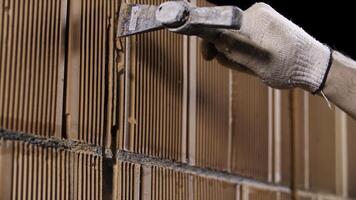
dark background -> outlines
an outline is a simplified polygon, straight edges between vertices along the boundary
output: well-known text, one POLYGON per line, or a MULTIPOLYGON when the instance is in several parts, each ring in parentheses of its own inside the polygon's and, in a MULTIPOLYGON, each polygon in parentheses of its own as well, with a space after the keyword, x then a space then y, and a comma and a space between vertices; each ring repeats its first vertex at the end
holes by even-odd
MULTIPOLYGON (((355 49, 356 41, 356 6, 354 6, 355 2, 351 0, 326 0, 322 1, 318 0, 266 0, 262 2, 267 3, 287 18, 291 20, 317 39, 321 42, 329 45, 330 47, 356 59, 356 47, 355 49)), ((246 9, 256 2, 260 2, 261 1, 245 0, 208 0, 211 2, 220 5, 236 5, 242 9, 246 9)))

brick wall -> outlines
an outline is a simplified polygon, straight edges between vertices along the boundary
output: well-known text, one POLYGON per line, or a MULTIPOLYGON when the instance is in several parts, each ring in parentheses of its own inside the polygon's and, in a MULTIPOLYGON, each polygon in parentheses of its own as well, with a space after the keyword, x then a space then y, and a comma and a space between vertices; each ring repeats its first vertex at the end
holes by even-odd
MULTIPOLYGON (((0 199, 189 199, 239 199, 243 200, 272 199, 356 199, 355 149, 352 144, 356 128, 354 120, 335 108, 330 109, 322 98, 311 96, 299 90, 291 91, 281 91, 268 88, 255 78, 225 68, 215 61, 205 61, 201 56, 200 39, 159 31, 115 40, 116 20, 121 1, 107 0, 63 0, 35 1, 0 0, 0 9, 0 116, 0 199)), ((158 4, 164 1, 141 0, 130 2, 158 4)), ((212 5, 202 0, 191 2, 203 7, 212 5)))

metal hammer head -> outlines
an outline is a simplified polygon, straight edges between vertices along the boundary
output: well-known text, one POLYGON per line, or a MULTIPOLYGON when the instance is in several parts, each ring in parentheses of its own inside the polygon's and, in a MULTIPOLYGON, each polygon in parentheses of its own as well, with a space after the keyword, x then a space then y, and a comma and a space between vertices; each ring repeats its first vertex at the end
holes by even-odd
POLYGON ((203 29, 239 29, 241 24, 242 12, 239 8, 231 6, 213 7, 207 7, 199 8, 185 1, 168 1, 158 6, 133 4, 122 4, 120 11, 120 14, 118 22, 118 37, 126 36, 151 31, 166 28, 173 32, 190 35, 198 35, 205 31, 203 29))
POLYGON ((167 27, 176 28, 183 25, 188 19, 190 10, 187 4, 186 4, 179 2, 166 2, 162 4, 161 4, 156 11, 156 20, 160 22, 165 26, 167 27))

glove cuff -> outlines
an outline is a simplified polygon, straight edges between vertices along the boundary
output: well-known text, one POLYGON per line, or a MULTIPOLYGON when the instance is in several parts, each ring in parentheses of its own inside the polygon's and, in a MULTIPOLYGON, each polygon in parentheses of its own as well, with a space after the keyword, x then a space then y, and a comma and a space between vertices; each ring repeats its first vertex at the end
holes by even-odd
POLYGON ((318 94, 320 92, 324 89, 329 73, 333 63, 333 52, 334 52, 332 48, 329 47, 330 53, 329 61, 326 72, 324 76, 324 78, 321 85, 319 86, 318 90, 317 90, 312 94, 314 95, 318 94))
POLYGON ((322 44, 311 37, 306 38, 300 38, 296 41, 299 41, 297 45, 297 52, 295 61, 296 69, 291 79, 294 84, 305 89, 314 94, 321 91, 323 88, 329 71, 332 63, 332 50, 327 46, 322 44))

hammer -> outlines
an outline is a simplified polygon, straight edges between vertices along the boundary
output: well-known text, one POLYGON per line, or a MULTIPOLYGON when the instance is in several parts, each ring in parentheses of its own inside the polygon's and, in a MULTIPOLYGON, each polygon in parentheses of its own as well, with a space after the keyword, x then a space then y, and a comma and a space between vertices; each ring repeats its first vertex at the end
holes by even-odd
POLYGON ((186 1, 168 1, 157 6, 153 5, 131 4, 122 3, 119 15, 117 37, 122 37, 147 32, 163 29, 167 29, 172 32, 187 35, 194 35, 202 38, 208 40, 215 38, 220 34, 222 30, 227 29, 237 30, 240 29, 243 14, 242 10, 237 7, 233 6, 205 7, 198 7, 186 1))

